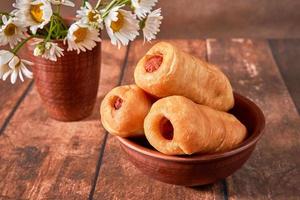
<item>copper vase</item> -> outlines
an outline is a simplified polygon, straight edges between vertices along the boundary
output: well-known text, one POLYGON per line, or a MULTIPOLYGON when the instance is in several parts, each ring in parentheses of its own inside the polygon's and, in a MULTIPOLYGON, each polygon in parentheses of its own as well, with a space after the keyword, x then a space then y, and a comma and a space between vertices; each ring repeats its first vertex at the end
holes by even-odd
POLYGON ((55 40, 54 42, 64 49, 64 57, 58 58, 56 62, 44 59, 40 56, 37 57, 33 55, 34 46, 33 43, 39 42, 39 39, 33 39, 26 44, 26 46, 28 51, 26 56, 28 60, 32 61, 34 65, 32 68, 37 89, 42 100, 43 104, 51 118, 61 121, 76 121, 87 117, 92 113, 96 100, 99 82, 101 63, 101 43, 97 43, 97 46, 92 49, 91 51, 81 52, 78 55, 76 51, 67 51, 67 45, 64 45, 62 40, 55 40))

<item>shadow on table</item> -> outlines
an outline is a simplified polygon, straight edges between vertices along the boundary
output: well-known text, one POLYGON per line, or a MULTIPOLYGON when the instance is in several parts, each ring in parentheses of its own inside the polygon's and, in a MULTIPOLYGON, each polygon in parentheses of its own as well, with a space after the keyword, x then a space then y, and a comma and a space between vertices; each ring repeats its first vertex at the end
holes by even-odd
POLYGON ((100 123, 100 105, 104 97, 105 96, 99 96, 101 97, 97 97, 96 101, 92 114, 88 117, 80 121, 99 121, 100 123))
POLYGON ((210 189, 214 187, 214 184, 208 184, 208 185, 194 186, 187 187, 189 188, 200 192, 205 191, 212 190, 210 189))

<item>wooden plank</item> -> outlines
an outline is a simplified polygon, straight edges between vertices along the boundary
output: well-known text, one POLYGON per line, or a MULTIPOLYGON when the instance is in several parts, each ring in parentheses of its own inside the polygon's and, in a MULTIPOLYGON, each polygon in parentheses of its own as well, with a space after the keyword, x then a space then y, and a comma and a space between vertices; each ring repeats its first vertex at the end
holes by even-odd
MULTIPOLYGON (((160 0, 157 7, 162 7, 164 19, 161 30, 160 37, 167 38, 182 38, 191 37, 195 38, 216 37, 250 37, 273 38, 283 38, 292 37, 297 38, 300 34, 300 26, 298 25, 300 20, 300 3, 296 0, 289 0, 273 1, 270 4, 270 0, 231 0, 233 1, 223 0, 214 1, 208 0, 160 0)), ((63 7, 65 16, 74 16, 74 8, 63 7)), ((7 8, 14 0, 1 1, 1 7, 7 8)), ((73 0, 77 4, 76 9, 82 4, 82 0, 73 0)), ((97 0, 88 0, 94 5, 97 0)))
POLYGON ((214 37, 218 38, 223 37, 229 38, 234 37, 249 37, 272 38, 298 38, 300 33, 300 29, 298 25, 300 18, 300 13, 296 11, 300 10, 300 1, 290 0, 273 1, 271 4, 269 0, 231 0, 233 1, 223 0, 214 1, 208 0, 184 0, 186 1, 178 0, 167 1, 161 0, 158 5, 162 8, 164 19, 161 30, 160 37, 167 38, 201 38, 214 37))
MULTIPOLYGON (((185 199, 189 200, 198 199, 223 199, 222 186, 221 182, 216 184, 202 187, 197 187, 193 188, 171 185, 159 182, 150 178, 143 174, 137 169, 127 160, 126 155, 122 151, 117 140, 113 136, 109 135, 106 146, 102 164, 99 175, 95 191, 94 199, 104 200, 117 199, 128 199, 132 200, 147 199, 156 199, 165 200, 176 199, 180 200, 185 199)), ((131 45, 126 69, 122 84, 126 84, 133 83, 133 72, 137 62, 153 44, 147 44, 143 45, 143 41, 135 41, 131 45)), ((172 40, 170 42, 178 46, 185 51, 197 56, 204 58, 206 57, 206 53, 205 42, 202 40, 172 40)))
POLYGON ((300 113, 300 86, 299 88, 300 82, 300 39, 284 39, 282 40, 269 40, 270 44, 274 58, 286 84, 289 91, 295 103, 299 113, 300 113))
POLYGON ((229 77, 236 91, 250 98, 260 106, 264 113, 266 118, 266 126, 265 133, 249 161, 240 170, 227 180, 229 199, 299 199, 300 195, 300 170, 299 172, 300 161, 299 157, 300 151, 300 142, 299 138, 300 120, 299 116, 276 65, 267 42, 263 40, 246 40, 242 39, 224 40, 213 40, 208 40, 208 56, 210 61, 220 66, 226 73, 229 77))
POLYGON ((27 80, 23 83, 18 80, 13 86, 10 82, 10 80, 5 81, 5 82, 0 80, 0 131, 0 135, 8 124, 11 118, 15 112, 19 105, 30 89, 31 84, 31 80, 27 80))
POLYGON ((29 94, 25 99, 0 138, 0 199, 87 199, 93 183, 97 161, 105 132, 100 125, 99 118, 99 104, 104 94, 117 84, 121 72, 121 68, 125 55, 126 49, 118 50, 107 41, 104 40, 102 54, 102 73, 99 90, 97 103, 93 115, 82 121, 69 123, 59 122, 48 118, 46 112, 42 107, 40 99, 35 88, 29 94))
MULTIPOLYGON (((0 80, 0 135, 6 127, 13 116, 15 112, 18 108, 20 104, 31 89, 33 84, 33 81, 29 79, 25 79, 22 83, 20 79, 17 79, 16 83, 15 84, 11 84, 10 80, 10 76, 6 81, 0 80)), ((21 57, 25 59, 26 59, 25 53, 23 49, 21 49, 19 55, 21 57)), ((3 49, 8 50, 9 48, 8 46, 4 46, 3 49)))

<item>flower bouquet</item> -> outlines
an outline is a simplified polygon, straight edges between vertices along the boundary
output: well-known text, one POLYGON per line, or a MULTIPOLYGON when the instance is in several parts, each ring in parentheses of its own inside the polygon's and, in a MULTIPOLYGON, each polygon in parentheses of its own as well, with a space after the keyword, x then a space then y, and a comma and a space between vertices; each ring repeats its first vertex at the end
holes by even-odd
POLYGON ((69 0, 17 0, 13 5, 14 9, 11 13, 1 12, 0 27, 0 46, 9 45, 10 50, 0 50, 0 79, 6 81, 10 76, 10 80, 13 84, 19 79, 24 82, 24 76, 28 78, 35 77, 35 83, 42 100, 46 107, 48 112, 51 117, 59 120, 68 121, 79 120, 91 114, 96 98, 100 73, 100 59, 101 41, 100 34, 101 30, 106 29, 112 44, 119 47, 128 45, 129 41, 133 41, 138 36, 141 29, 145 41, 150 41, 155 38, 159 30, 162 18, 160 8, 153 11, 152 10, 158 0, 118 0, 104 1, 98 0, 97 4, 93 6, 87 0, 83 0, 80 9, 76 11, 76 17, 67 20, 62 17, 61 12, 61 6, 75 6, 73 2, 69 0), (27 49, 26 53, 27 61, 19 56, 19 51, 23 46, 27 49), (26 67, 31 66, 33 73, 26 67))

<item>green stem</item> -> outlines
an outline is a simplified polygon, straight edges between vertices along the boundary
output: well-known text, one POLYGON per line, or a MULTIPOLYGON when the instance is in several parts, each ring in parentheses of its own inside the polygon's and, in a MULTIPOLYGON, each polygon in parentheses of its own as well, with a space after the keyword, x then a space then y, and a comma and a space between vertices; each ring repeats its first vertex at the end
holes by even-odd
POLYGON ((103 20, 109 13, 111 9, 115 6, 120 6, 125 5, 131 1, 129 0, 114 0, 103 10, 105 10, 103 14, 102 15, 103 20))
MULTIPOLYGON (((65 33, 61 31, 66 30, 68 30, 68 27, 66 26, 64 21, 58 13, 54 13, 52 17, 53 17, 53 30, 51 31, 52 35, 51 33, 51 38, 54 39, 54 38, 56 39, 63 38, 65 37, 65 33)), ((50 30, 50 28, 48 31, 49 34, 50 30)), ((50 25, 51 27, 51 24, 50 25)))
POLYGON ((62 17, 57 13, 53 13, 55 14, 53 16, 61 23, 65 30, 66 28, 67 30, 67 26, 66 26, 64 21, 62 17))
POLYGON ((103 20, 108 14, 109 12, 114 6, 118 1, 119 0, 114 0, 110 2, 111 3, 107 5, 104 10, 105 10, 103 14, 102 15, 103 20))
POLYGON ((131 0, 124 0, 123 4, 131 3, 131 0))
POLYGON ((29 37, 24 40, 15 47, 12 51, 12 53, 17 54, 17 53, 24 44, 31 39, 37 36, 33 35, 29 37))
POLYGON ((4 15, 9 16, 11 15, 7 12, 0 12, 0 15, 4 15))
POLYGON ((106 11, 111 9, 114 5, 114 4, 118 2, 118 0, 114 0, 109 3, 111 4, 108 4, 105 8, 106 11))
POLYGON ((66 34, 68 33, 68 30, 65 30, 61 31, 61 33, 66 34))
POLYGON ((86 2, 88 2, 88 0, 83 0, 82 6, 85 6, 86 2))
POLYGON ((48 33, 47 38, 45 40, 46 42, 50 40, 53 29, 54 30, 53 26, 53 22, 54 20, 52 16, 51 18, 50 25, 50 29, 48 33))
POLYGON ((57 13, 59 16, 60 12, 61 5, 59 5, 61 4, 57 5, 57 13))
POLYGON ((98 10, 101 4, 101 0, 98 0, 97 5, 96 3, 95 9, 98 10))
POLYGON ((58 14, 56 13, 54 14, 57 19, 61 21, 64 21, 62 17, 61 17, 59 13, 58 14))

